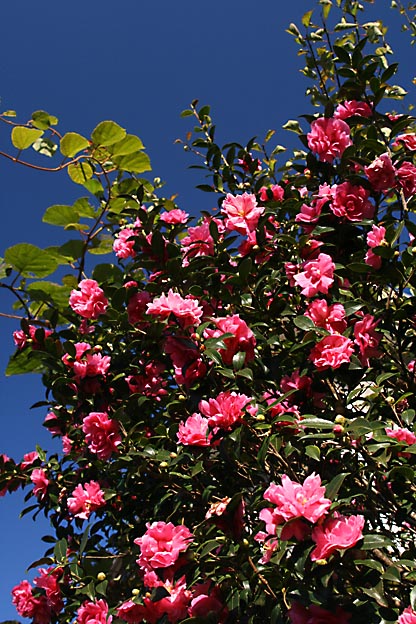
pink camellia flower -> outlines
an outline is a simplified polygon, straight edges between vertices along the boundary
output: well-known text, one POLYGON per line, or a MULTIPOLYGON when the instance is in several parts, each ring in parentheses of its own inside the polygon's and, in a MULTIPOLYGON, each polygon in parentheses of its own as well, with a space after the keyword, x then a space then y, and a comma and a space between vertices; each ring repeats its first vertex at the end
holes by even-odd
POLYGON ((130 600, 123 602, 117 609, 116 616, 130 624, 136 624, 143 621, 149 624, 156 624, 160 616, 158 606, 158 602, 153 602, 149 597, 144 597, 143 604, 137 604, 130 600))
POLYGON ((39 457, 38 453, 37 451, 34 451, 27 453, 23 456, 23 460, 20 463, 20 467, 23 471, 24 470, 29 466, 33 464, 39 457))
POLYGON ((302 517, 314 523, 324 516, 332 503, 324 497, 325 491, 325 487, 321 486, 321 480, 319 475, 313 473, 307 477, 302 485, 292 481, 287 475, 283 475, 281 479, 282 485, 277 485, 272 482, 262 497, 276 505, 276 512, 285 522, 293 519, 302 517))
POLYGON ((264 202, 271 201, 282 201, 284 194, 284 188, 277 184, 270 187, 261 186, 259 193, 260 195, 260 200, 264 202), (269 193, 272 196, 269 199, 269 193))
POLYGON ((223 624, 226 622, 229 613, 221 598, 221 594, 219 588, 216 586, 212 586, 211 580, 206 582, 198 584, 193 587, 192 599, 188 611, 189 617, 200 617, 205 618, 210 614, 215 615, 215 621, 219 624, 223 624))
POLYGON ((374 253, 372 250, 375 247, 382 245, 386 243, 385 238, 386 229, 382 226, 372 225, 372 231, 367 234, 367 244, 369 247, 365 257, 365 263, 372 267, 376 269, 380 268, 382 264, 382 258, 374 253))
POLYGON ((353 185, 348 181, 341 184, 333 186, 332 199, 330 206, 333 213, 338 217, 344 217, 353 222, 360 221, 372 218, 374 213, 374 206, 368 199, 370 194, 368 190, 360 186, 353 185))
POLYGON ((23 617, 31 618, 33 624, 50 624, 52 613, 46 595, 36 596, 33 595, 33 587, 26 579, 12 589, 12 601, 19 615, 23 617))
POLYGON ((145 364, 142 360, 140 363, 143 368, 142 374, 138 375, 131 375, 125 378, 131 393, 139 393, 160 402, 162 396, 164 396, 168 393, 166 389, 168 382, 162 375, 166 368, 164 363, 156 361, 151 361, 145 364))
POLYGON ((324 253, 320 253, 316 260, 311 260, 304 263, 302 272, 297 273, 293 277, 295 284, 301 287, 301 294, 307 297, 311 297, 315 295, 319 292, 327 295, 329 288, 334 284, 334 273, 335 265, 329 255, 324 253))
POLYGON ((99 459, 106 460, 110 458, 113 452, 117 451, 118 447, 121 443, 121 438, 119 432, 119 423, 114 419, 110 419, 107 413, 103 412, 92 412, 83 419, 82 431, 85 433, 85 439, 89 449, 92 453, 96 454, 99 459))
POLYGON ((172 313, 176 316, 182 328, 200 325, 203 312, 203 308, 199 305, 197 300, 190 298, 184 298, 179 294, 170 289, 167 296, 163 292, 160 297, 154 299, 152 303, 147 303, 147 314, 159 316, 163 319, 167 319, 172 313))
POLYGON ((88 483, 82 484, 78 484, 67 501, 67 505, 69 510, 73 515, 82 519, 88 519, 91 513, 102 507, 105 503, 104 492, 102 491, 98 482, 92 480, 88 483))
POLYGON ((331 333, 342 333, 347 328, 347 322, 345 318, 345 310, 342 304, 337 303, 329 306, 325 299, 316 299, 308 305, 305 315, 311 319, 314 322, 315 326, 323 328, 327 330, 331 333))
POLYGON ((337 158, 341 157, 347 147, 353 144, 350 135, 350 129, 347 123, 341 119, 327 118, 319 118, 312 122, 310 131, 307 135, 308 145, 312 152, 316 153, 321 161, 331 163, 337 158))
POLYGON ((205 339, 214 338, 218 338, 227 333, 234 334, 230 337, 224 338, 225 349, 218 349, 225 364, 231 364, 234 355, 238 352, 246 352, 245 363, 254 359, 254 348, 256 344, 256 340, 252 331, 247 325, 245 321, 237 314, 231 316, 215 318, 213 320, 217 328, 215 330, 207 328, 203 334, 205 339))
POLYGON ((189 417, 185 422, 181 421, 179 425, 179 429, 177 434, 178 442, 181 444, 189 446, 210 446, 212 438, 212 433, 209 432, 208 423, 208 419, 195 412, 193 415, 189 417))
POLYGON ((138 230, 129 226, 122 229, 116 236, 113 245, 113 249, 117 257, 121 259, 133 258, 137 255, 134 246, 136 241, 136 237, 138 234, 138 230))
POLYGON ((401 165, 396 171, 397 178, 399 187, 401 187, 403 191, 404 195, 407 199, 411 197, 416 194, 416 167, 412 163, 405 161, 401 165))
POLYGON ((316 545, 315 549, 311 553, 311 560, 314 561, 325 559, 330 555, 337 550, 345 549, 353 547, 363 536, 362 531, 365 521, 364 516, 358 515, 346 517, 334 511, 333 517, 326 519, 324 523, 315 527, 312 532, 312 538, 316 545))
POLYGON ((226 215, 225 222, 226 229, 230 231, 236 231, 243 235, 247 235, 256 229, 259 218, 264 211, 264 207, 257 206, 256 195, 246 193, 236 196, 228 194, 222 204, 222 212, 226 215))
POLYGON ((243 394, 234 392, 226 391, 220 393, 215 399, 201 400, 199 404, 199 408, 202 414, 208 418, 208 423, 210 427, 218 427, 225 430, 229 429, 235 424, 240 421, 244 414, 244 409, 252 399, 243 394))
POLYGON ((75 358, 72 358, 67 352, 62 358, 63 363, 73 370, 75 375, 78 380, 87 377, 93 377, 98 375, 105 376, 111 364, 111 356, 102 356, 100 352, 95 352, 96 348, 87 343, 81 342, 83 343, 75 343, 74 346, 76 351, 75 358))
POLYGON ((41 568, 38 570, 39 576, 34 579, 34 584, 38 587, 44 589, 48 605, 55 614, 58 614, 62 609, 64 605, 62 598, 62 595, 58 580, 63 574, 62 568, 56 568, 50 567, 48 568, 41 568))
POLYGON ((83 279, 78 285, 79 290, 72 290, 69 300, 69 304, 73 311, 85 318, 90 319, 97 319, 100 315, 105 314, 108 306, 108 301, 104 294, 104 291, 101 289, 96 281, 92 279, 83 279))
POLYGON ((199 345, 190 340, 173 336, 168 336, 165 341, 164 346, 164 350, 171 358, 174 369, 175 380, 178 384, 182 384, 189 386, 197 379, 203 377, 207 371, 207 367, 200 356, 199 345))
POLYGON ((349 363, 352 354, 354 350, 352 340, 342 335, 336 334, 332 334, 331 336, 326 336, 314 346, 310 353, 309 358, 317 368, 324 370, 328 368, 337 369, 344 363, 349 363))
POLYGON ((100 599, 93 602, 89 601, 85 601, 81 607, 77 610, 77 624, 111 624, 113 618, 108 613, 108 605, 106 601, 102 599, 100 599))
POLYGON ((42 500, 46 495, 48 490, 49 482, 46 471, 41 468, 35 468, 31 474, 31 480, 34 484, 33 492, 36 496, 42 500))
POLYGON ((171 224, 185 224, 190 215, 184 211, 180 209, 172 209, 174 210, 167 211, 160 214, 160 220, 166 223, 171 224))
POLYGON ((53 333, 53 331, 42 327, 37 327, 33 325, 29 325, 27 334, 24 330, 17 330, 13 332, 13 336, 14 342, 17 348, 21 350, 28 344, 30 344, 34 350, 38 350, 41 346, 44 340, 53 333), (39 340, 36 335, 37 333, 44 337, 39 340))
POLYGON ((363 117, 371 117, 373 113, 371 106, 367 103, 362 101, 353 100, 349 101, 344 101, 344 103, 338 105, 334 113, 334 118, 340 119, 344 120, 350 117, 357 115, 363 117))
POLYGON ((402 134, 397 136, 393 144, 391 145, 394 147, 400 147, 403 143, 408 151, 416 151, 416 133, 409 133, 407 134, 402 134))
POLYGON ((181 250, 184 256, 183 261, 183 266, 188 266, 191 258, 202 256, 214 256, 214 240, 211 235, 209 227, 210 223, 209 219, 205 218, 202 224, 197 226, 188 228, 188 235, 181 240, 181 250))
MULTIPOLYGON (((304 375, 300 375, 300 370, 296 370, 290 375, 285 375, 281 380, 280 384, 280 388, 283 393, 286 393, 292 390, 297 390, 302 393, 307 397, 311 396, 311 392, 312 380, 310 376, 304 375)), ((293 402, 293 395, 288 397, 288 402, 291 403, 293 402)), ((298 394, 295 395, 298 397, 298 394)))
POLYGON ((410 607, 412 606, 408 606, 399 616, 398 620, 398 624, 416 624, 416 612, 410 607))
POLYGON ((141 292, 133 293, 129 299, 127 307, 128 320, 130 324, 135 325, 141 323, 143 323, 146 312, 147 305, 151 302, 151 298, 150 294, 146 290, 141 292))
POLYGON ((140 547, 141 553, 137 562, 142 569, 151 571, 156 568, 165 568, 174 564, 177 560, 182 552, 185 552, 193 539, 193 535, 186 526, 182 525, 175 526, 170 522, 156 521, 151 524, 147 523, 147 530, 142 537, 136 538, 133 542, 140 547))
POLYGON ((381 339, 381 334, 377 333, 375 329, 380 321, 381 320, 376 321, 373 315, 368 314, 363 315, 362 319, 357 321, 354 326, 354 336, 355 338, 354 343, 359 346, 360 354, 360 360, 363 366, 369 366, 369 357, 379 357, 381 354, 377 347, 381 339))
POLYGON ((384 153, 379 156, 369 165, 364 168, 365 173, 373 189, 377 191, 385 193, 386 192, 395 186, 396 178, 396 170, 388 154, 384 153))
POLYGON ((317 605, 310 605, 309 607, 305 607, 296 601, 289 610, 287 614, 290 620, 291 624, 349 624, 351 614, 338 607, 337 607, 333 613, 317 605))
POLYGON ((409 445, 412 445, 416 443, 416 435, 407 428, 393 427, 395 428, 386 428, 386 435, 400 442, 403 442, 409 445))

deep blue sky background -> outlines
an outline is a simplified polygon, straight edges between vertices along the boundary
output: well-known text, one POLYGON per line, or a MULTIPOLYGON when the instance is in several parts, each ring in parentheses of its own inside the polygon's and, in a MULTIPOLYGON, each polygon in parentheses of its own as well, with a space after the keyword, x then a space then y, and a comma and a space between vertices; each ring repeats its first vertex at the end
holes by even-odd
MULTIPOLYGON (((276 143, 293 144, 294 136, 279 129, 289 119, 312 111, 303 93, 308 82, 298 72, 301 65, 294 42, 284 30, 291 20, 299 23, 303 13, 317 4, 314 0, 265 0, 255 3, 244 0, 212 0, 208 2, 156 0, 73 0, 66 2, 43 0, 34 3, 18 0, 2 4, 0 31, 0 110, 16 109, 20 121, 25 122, 34 110, 43 109, 59 117, 61 132, 76 131, 87 136, 99 121, 111 118, 142 139, 152 160, 153 173, 167 181, 166 195, 177 193, 180 207, 194 214, 214 206, 212 196, 194 190, 195 184, 204 182, 186 167, 193 161, 174 141, 190 129, 189 120, 180 119, 179 114, 194 99, 211 104, 220 144, 232 140, 245 142, 254 135, 262 137, 269 128, 276 128, 276 143)), ((42 246, 60 243, 63 233, 60 229, 40 224, 43 213, 49 205, 70 203, 87 193, 68 180, 66 173, 54 174, 39 173, 0 159, 0 203, 1 207, 0 256, 8 245, 27 241, 42 246)), ((51 450, 59 448, 41 424, 45 415, 42 410, 29 410, 30 406, 44 397, 39 378, 29 375, 5 379, 2 375, 13 347, 11 334, 19 323, 0 318, 0 396, 1 436, 0 451, 12 456, 18 461, 37 444, 51 450)), ((11 588, 25 577, 25 568, 45 552, 40 537, 49 532, 46 520, 18 519, 24 498, 19 492, 0 500, 0 621, 17 617, 9 597, 11 588)), ((414 71, 414 53, 407 36, 398 37, 400 16, 389 9, 390 0, 377 0, 368 18, 382 17, 390 27, 390 40, 402 65, 400 84, 408 87, 414 71)), ((0 125, 0 150, 10 149, 7 127, 0 125)), ((9 311, 12 300, 1 292, 0 311, 9 311)))

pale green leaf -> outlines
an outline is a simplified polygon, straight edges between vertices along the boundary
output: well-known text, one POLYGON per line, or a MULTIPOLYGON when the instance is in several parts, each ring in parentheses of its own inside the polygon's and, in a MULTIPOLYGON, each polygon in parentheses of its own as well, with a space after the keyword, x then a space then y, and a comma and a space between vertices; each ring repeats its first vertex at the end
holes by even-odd
POLYGON ((5 253, 5 260, 16 270, 26 277, 44 277, 53 273, 56 269, 58 264, 55 258, 42 249, 34 245, 27 243, 20 243, 7 249, 5 253))
POLYGON ((72 181, 78 184, 83 184, 92 178, 94 172, 92 166, 88 162, 84 161, 85 162, 77 162, 68 166, 68 174, 72 181))
POLYGON ((127 134, 124 138, 113 145, 110 150, 113 156, 120 156, 134 153, 135 152, 143 150, 144 146, 141 140, 135 135, 127 134))
POLYGON ((67 132, 62 138, 60 142, 60 149, 62 154, 70 158, 74 157, 77 153, 87 148, 90 143, 88 139, 77 133, 73 132, 67 132))
POLYGON ((49 224, 64 227, 70 224, 77 223, 79 219, 79 215, 77 211, 71 206, 63 205, 54 205, 47 208, 43 216, 42 221, 49 224))
POLYGON ((17 126, 13 128, 11 135, 11 139, 14 147, 19 150, 23 150, 28 148, 39 138, 43 135, 43 130, 36 129, 32 128, 28 128, 23 126, 17 126))
POLYGON ((112 121, 104 121, 99 124, 96 127, 93 131, 91 137, 94 144, 98 146, 107 146, 112 145, 122 140, 126 135, 126 131, 120 126, 116 123, 112 121))
POLYGON ((122 170, 127 171, 134 173, 141 173, 147 171, 151 171, 150 158, 143 152, 137 152, 132 154, 119 157, 114 157, 113 160, 115 164, 118 168, 122 170))

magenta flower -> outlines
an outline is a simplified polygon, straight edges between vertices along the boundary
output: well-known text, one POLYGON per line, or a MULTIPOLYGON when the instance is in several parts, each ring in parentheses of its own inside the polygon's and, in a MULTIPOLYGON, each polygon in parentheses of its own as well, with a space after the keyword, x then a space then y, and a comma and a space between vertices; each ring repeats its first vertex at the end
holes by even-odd
POLYGON ((416 151, 416 133, 409 133, 407 134, 402 134, 397 136, 393 144, 391 145, 394 147, 400 147, 402 143, 409 151, 416 151))
POLYGON ((118 447, 121 443, 121 438, 119 434, 119 423, 114 419, 110 419, 107 413, 103 412, 93 412, 86 416, 83 420, 82 430, 85 434, 85 439, 89 449, 92 453, 96 454, 99 459, 107 460, 111 457, 112 453, 117 451, 118 447))
POLYGON ((347 322, 345 318, 345 310, 342 304, 337 303, 329 306, 325 299, 316 299, 309 304, 305 314, 308 317, 314 322, 315 326, 323 328, 332 333, 341 333, 347 328, 347 322))
POLYGON ((399 187, 401 187, 403 191, 405 198, 409 198, 416 194, 416 167, 411 163, 406 161, 401 164, 401 166, 397 169, 396 173, 399 187))
POLYGON ((379 156, 369 165, 364 168, 365 173, 372 187, 375 191, 383 192, 384 193, 395 186, 396 180, 396 170, 388 154, 384 153, 379 156))
POLYGON ((170 289, 167 296, 163 293, 160 297, 154 299, 152 303, 147 303, 147 314, 159 316, 163 319, 167 319, 172 313, 176 316, 182 328, 192 326, 196 326, 200 324, 203 311, 197 300, 190 298, 184 298, 179 294, 170 289))
POLYGON ((245 363, 254 359, 254 349, 256 341, 253 333, 244 320, 237 314, 231 316, 212 319, 218 329, 213 330, 208 328, 204 331, 204 338, 218 338, 227 333, 233 334, 232 337, 224 338, 225 349, 218 349, 225 364, 232 364, 233 357, 236 353, 241 351, 246 353, 245 363))
POLYGON ((52 613, 46 596, 33 596, 33 587, 26 579, 12 589, 12 601, 19 615, 23 617, 31 618, 34 624, 50 624, 52 613))
POLYGON ((341 119, 327 118, 319 118, 312 122, 310 131, 307 135, 308 145, 312 152, 316 153, 321 161, 325 162, 332 163, 335 158, 341 157, 343 153, 348 146, 352 145, 352 141, 350 137, 350 129, 347 123, 341 119))
POLYGON ((264 202, 271 201, 282 201, 284 194, 284 188, 277 184, 268 187, 262 186, 259 191, 260 196, 260 200, 264 202), (269 197, 269 192, 272 197, 270 201, 269 197))
POLYGON ((416 435, 407 428, 393 427, 395 428, 386 428, 386 435, 400 442, 403 442, 409 445, 412 445, 416 443, 416 435))
POLYGON ((360 515, 345 517, 335 511, 333 517, 328 519, 321 525, 317 525, 312 532, 312 538, 316 545, 315 549, 311 553, 311 560, 314 561, 325 559, 330 555, 337 550, 345 549, 353 547, 363 536, 362 531, 365 521, 364 517, 360 515))
POLYGON ((111 362, 110 356, 102 356, 100 352, 96 352, 96 348, 87 343, 74 343, 76 353, 73 359, 69 354, 65 354, 62 358, 62 360, 66 366, 73 369, 75 376, 78 380, 87 377, 93 377, 98 375, 105 376, 110 366, 111 362))
POLYGON ((195 412, 193 415, 189 417, 185 422, 181 421, 179 425, 179 429, 177 434, 178 442, 183 445, 202 446, 210 446, 212 438, 212 433, 209 432, 208 423, 208 419, 195 412))
POLYGON ((226 215, 225 226, 229 231, 236 231, 243 235, 247 235, 255 230, 257 226, 259 218, 264 211, 264 207, 257 206, 256 195, 245 193, 241 195, 235 196, 228 194, 222 204, 222 212, 226 215))
POLYGON ((151 523, 147 523, 147 530, 143 536, 133 540, 140 547, 141 553, 137 562, 142 569, 150 571, 155 568, 165 568, 174 564, 177 560, 182 552, 185 552, 193 538, 192 534, 186 526, 182 525, 175 526, 171 523, 166 523, 161 521, 151 523))
POLYGON ((64 605, 63 603, 61 590, 58 582, 64 571, 60 568, 56 568, 50 567, 48 568, 41 568, 37 571, 41 574, 34 579, 34 584, 38 587, 44 589, 48 605, 55 614, 59 613, 62 609, 64 605))
POLYGON ((185 266, 189 265, 189 259, 201 256, 214 256, 214 240, 211 236, 209 226, 210 220, 206 218, 201 225, 188 228, 188 235, 181 240, 181 250, 184 256, 183 261, 183 265, 185 266))
POLYGON ((314 296, 319 292, 327 295, 329 288, 333 285, 334 279, 334 273, 335 265, 329 255, 320 252, 316 260, 311 260, 304 263, 303 267, 303 271, 296 274, 292 277, 295 283, 302 288, 301 294, 308 297, 314 296))
POLYGON ((78 484, 67 501, 68 510, 75 516, 87 520, 91 513, 105 505, 104 492, 102 491, 98 482, 92 480, 88 483, 82 484, 78 484))
POLYGON ((338 217, 344 217, 353 222, 361 221, 364 219, 369 219, 373 217, 374 211, 374 206, 368 199, 370 194, 368 190, 363 187, 354 185, 347 181, 343 183, 332 187, 332 201, 330 205, 332 212, 338 217))
POLYGON ((166 223, 171 224, 185 224, 190 215, 184 211, 180 209, 172 209, 174 210, 164 212, 160 214, 160 220, 166 223))
POLYGON ((263 495, 265 499, 276 505, 275 512, 279 515, 286 521, 296 518, 303 517, 313 523, 317 522, 321 517, 325 515, 331 504, 330 500, 324 497, 325 491, 325 487, 321 486, 321 480, 319 475, 313 474, 307 477, 302 485, 298 483, 291 481, 287 475, 283 475, 281 480, 283 484, 279 485, 272 483, 263 495))
POLYGON ((35 468, 31 474, 31 480, 34 484, 33 492, 38 498, 43 499, 47 493, 49 482, 46 471, 41 468, 35 468))
POLYGON ((365 102, 361 101, 354 100, 350 100, 338 105, 334 113, 334 118, 344 120, 350 117, 357 115, 363 117, 371 117, 373 113, 371 106, 365 102))
POLYGON ((117 234, 113 244, 113 249, 117 257, 121 259, 133 258, 137 255, 134 247, 138 233, 137 229, 130 227, 126 227, 117 234))
POLYGON ((416 612, 410 607, 412 606, 408 606, 399 616, 398 620, 398 624, 416 624, 416 612))
POLYGON ((108 615, 108 605, 106 601, 102 599, 100 599, 93 602, 89 601, 85 601, 81 607, 77 610, 77 624, 111 624, 113 617, 108 615))
POLYGON ((314 364, 318 368, 322 370, 329 368, 337 369, 344 363, 349 363, 353 350, 353 342, 347 337, 337 334, 333 334, 329 336, 326 336, 314 346, 310 353, 309 358, 314 364))
POLYGON ((309 607, 305 607, 296 601, 288 611, 288 614, 291 624, 349 624, 351 614, 343 610, 339 607, 335 608, 335 612, 331 612, 317 605, 310 605, 309 607))
POLYGON ((219 394, 215 399, 201 400, 199 404, 199 408, 203 415, 208 418, 208 423, 210 427, 217 427, 225 430, 229 429, 235 424, 240 421, 243 416, 245 407, 252 399, 243 394, 234 392, 226 391, 219 394))
POLYGON ((377 347, 381 339, 381 334, 376 332, 376 327, 380 321, 375 321, 374 315, 367 314, 363 315, 362 319, 357 321, 354 326, 354 343, 359 346, 360 354, 360 360, 363 366, 369 366, 369 357, 379 357, 381 354, 377 347))
POLYGON ((85 318, 90 319, 97 319, 100 315, 105 314, 108 306, 108 301, 105 296, 103 291, 95 280, 89 279, 83 279, 78 286, 79 290, 72 290, 69 300, 69 304, 73 311, 85 318))
POLYGON ((129 299, 127 306, 128 321, 133 325, 138 324, 143 322, 146 311, 147 305, 151 302, 151 298, 150 294, 146 290, 141 292, 133 293, 129 299))

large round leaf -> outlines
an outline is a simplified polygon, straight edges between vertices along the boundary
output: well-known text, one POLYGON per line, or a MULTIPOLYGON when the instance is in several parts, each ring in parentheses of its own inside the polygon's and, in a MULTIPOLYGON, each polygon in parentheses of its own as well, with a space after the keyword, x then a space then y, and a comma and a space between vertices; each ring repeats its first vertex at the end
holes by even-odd
POLYGON ((5 253, 5 261, 9 264, 16 270, 26 277, 44 277, 54 272, 57 267, 57 263, 56 259, 44 250, 34 245, 27 243, 20 243, 7 249, 5 253))

